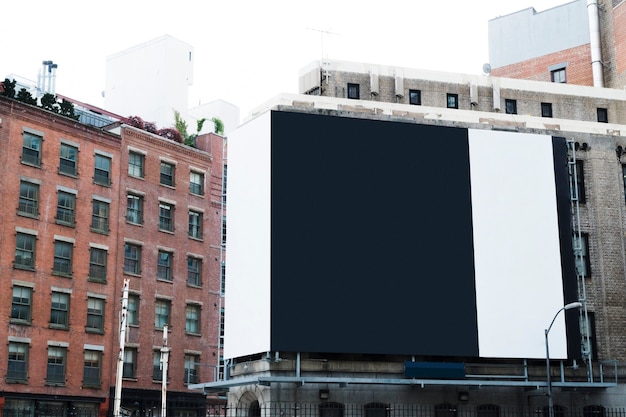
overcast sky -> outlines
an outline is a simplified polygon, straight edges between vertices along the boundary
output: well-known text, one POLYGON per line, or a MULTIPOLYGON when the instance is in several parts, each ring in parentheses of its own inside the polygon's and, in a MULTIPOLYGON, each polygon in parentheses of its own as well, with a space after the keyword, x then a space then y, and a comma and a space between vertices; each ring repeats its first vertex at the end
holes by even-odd
POLYGON ((240 107, 242 118, 254 108, 280 93, 297 93, 299 69, 323 56, 332 59, 475 74, 482 74, 482 65, 488 61, 487 26, 490 19, 531 7, 539 12, 566 3, 568 0, 394 0, 309 0, 109 0, 100 2, 80 0, 22 0, 10 7, 5 5, 0 31, 0 78, 12 74, 35 80, 43 60, 51 60, 58 65, 55 92, 99 106, 104 106, 105 64, 107 56, 166 34, 191 44, 195 51, 194 84, 190 89, 190 106, 221 98, 240 107))

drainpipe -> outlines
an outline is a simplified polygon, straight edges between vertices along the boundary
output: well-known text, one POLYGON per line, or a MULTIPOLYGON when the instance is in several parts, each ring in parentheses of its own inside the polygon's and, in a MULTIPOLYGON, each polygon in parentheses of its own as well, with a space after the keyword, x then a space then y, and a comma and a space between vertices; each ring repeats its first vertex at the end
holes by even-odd
POLYGON ((599 11, 598 0, 587 0, 587 6, 589 22, 591 55, 592 72, 593 76, 594 87, 603 87, 603 69, 601 59, 600 27, 599 22, 599 11))

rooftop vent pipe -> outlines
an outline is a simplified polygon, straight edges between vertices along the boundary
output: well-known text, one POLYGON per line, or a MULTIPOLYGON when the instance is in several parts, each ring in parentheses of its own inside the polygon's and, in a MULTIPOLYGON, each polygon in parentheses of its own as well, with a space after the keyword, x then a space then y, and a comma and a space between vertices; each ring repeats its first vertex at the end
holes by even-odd
POLYGON ((598 0, 587 0, 587 6, 589 22, 590 38, 591 59, 594 87, 603 87, 603 69, 601 59, 600 27, 599 22, 599 13, 598 0))

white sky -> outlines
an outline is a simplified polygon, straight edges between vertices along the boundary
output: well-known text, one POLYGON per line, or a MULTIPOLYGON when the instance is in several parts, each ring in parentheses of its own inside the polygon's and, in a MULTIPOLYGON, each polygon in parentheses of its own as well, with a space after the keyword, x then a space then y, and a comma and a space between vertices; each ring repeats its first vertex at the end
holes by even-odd
POLYGON ((252 109, 280 93, 297 93, 299 69, 322 56, 332 59, 475 74, 482 74, 482 65, 488 61, 487 20, 531 7, 539 12, 569 2, 565 0, 392 0, 383 1, 361 0, 264 0, 109 0, 100 2, 81 0, 22 0, 2 9, 10 14, 3 16, 0 26, 0 78, 12 73, 35 81, 43 60, 51 60, 58 64, 56 92, 97 106, 104 106, 105 68, 106 57, 146 41, 168 34, 192 45, 195 51, 194 84, 190 89, 190 106, 221 98, 240 107, 242 118, 252 109), (335 34, 324 35, 319 31, 328 31, 335 34))

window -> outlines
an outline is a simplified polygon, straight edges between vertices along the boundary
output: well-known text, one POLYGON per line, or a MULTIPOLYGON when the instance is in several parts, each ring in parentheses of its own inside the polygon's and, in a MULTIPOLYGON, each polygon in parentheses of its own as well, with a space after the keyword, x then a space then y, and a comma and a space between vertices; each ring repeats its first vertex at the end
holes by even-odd
POLYGON ((46 384, 65 385, 66 356, 67 349, 63 347, 53 347, 49 346, 48 349, 47 372, 46 377, 46 384))
POLYGON ((500 408, 498 405, 490 404, 480 404, 482 405, 478 405, 476 409, 477 413, 476 412, 476 417, 499 417, 500 413, 500 408))
POLYGON ((552 104, 553 103, 541 103, 541 116, 544 117, 552 118, 553 117, 552 104))
POLYGON ((162 251, 158 251, 157 276, 157 278, 163 280, 172 281, 172 262, 173 254, 170 252, 162 251))
POLYGON ((20 181, 20 192, 18 208, 18 213, 29 216, 36 217, 38 216, 39 185, 31 182, 25 181, 20 181))
POLYGON ((57 223, 74 226, 75 222, 75 204, 76 198, 75 194, 59 191, 58 194, 57 212, 56 219, 57 223))
POLYGON ((348 83, 347 88, 347 98, 352 99, 360 99, 360 85, 358 84, 352 83, 348 83))
POLYGON ((60 148, 60 156, 59 173, 68 175, 73 176, 77 176, 77 168, 78 148, 65 143, 61 143, 60 148))
POLYGON ((84 355, 83 385, 83 386, 92 387, 101 387, 102 351, 89 350, 85 350, 84 355))
POLYGON ((200 334, 200 306, 193 304, 188 304, 186 307, 186 323, 185 330, 187 333, 200 334))
POLYGON ((95 159, 94 182, 101 185, 109 186, 111 181, 111 158, 102 155, 96 154, 95 159))
POLYGON ((583 417, 603 417, 606 415, 605 412, 605 407, 601 405, 588 405, 583 407, 583 417))
POLYGON ((24 323, 31 323, 32 298, 32 288, 16 286, 12 290, 12 299, 11 322, 24 323))
POLYGON ((447 108, 459 109, 458 98, 458 94, 447 93, 447 108))
POLYGON ((558 68, 560 69, 552 70, 551 73, 551 81, 555 83, 566 83, 566 69, 564 68, 558 68))
POLYGON ((107 234, 109 230, 109 203, 99 200, 93 199, 91 228, 93 232, 94 231, 107 234))
POLYGON ((608 123, 608 110, 605 108, 597 108, 597 121, 601 123, 608 123))
POLYGON ((124 272, 137 275, 141 274, 141 270, 140 266, 141 262, 141 246, 132 244, 125 243, 124 266, 124 272))
POLYGON ((108 252, 103 249, 92 247, 90 249, 89 280, 100 282, 106 282, 107 270, 107 266, 108 252))
POLYGON ((188 256, 187 260, 188 268, 187 277, 187 281, 188 285, 195 286, 201 286, 201 280, 202 260, 196 257, 188 256))
POLYGON ((167 324, 169 324, 171 302, 167 300, 157 300, 155 303, 155 327, 161 329, 167 324))
POLYGON ((133 379, 136 378, 137 356, 137 349, 130 347, 126 347, 124 351, 123 370, 122 374, 123 378, 129 378, 133 379))
POLYGON ((54 241, 54 251, 53 274, 69 276, 73 275, 72 274, 72 258, 73 244, 68 242, 60 241, 54 241))
MULTIPOLYGON (((555 404, 554 406, 553 404, 552 415, 554 417, 566 417, 567 415, 567 408, 560 405, 555 404)), ((549 406, 543 406, 542 409, 543 416, 550 416, 550 413, 549 406)), ((594 417, 598 417, 600 416, 596 416, 594 417)))
POLYGON ((435 405, 435 417, 453 417, 457 416, 457 411, 456 407, 452 404, 448 403, 441 403, 435 405))
POLYGON ((190 173, 190 193, 198 195, 204 195, 204 174, 192 171, 190 173))
POLYGON ((42 143, 43 137, 29 132, 23 132, 23 136, 22 161, 23 163, 39 167, 41 164, 41 157, 42 143))
POLYGON ((224 247, 226 244, 226 235, 227 229, 226 216, 222 216, 222 231, 221 242, 224 247))
POLYGON ((584 178, 584 164, 583 160, 577 160, 575 166, 574 164, 575 169, 575 173, 576 185, 575 189, 576 193, 573 197, 578 200, 578 202, 582 204, 586 203, 586 196, 584 178))
POLYGON ((54 292, 53 291, 51 299, 50 327, 65 329, 69 329, 69 308, 70 296, 68 293, 54 292))
POLYGON ((221 267, 221 295, 223 295, 225 294, 226 276, 226 266, 225 262, 222 262, 221 267))
POLYGON ((344 417, 345 408, 344 404, 333 402, 324 402, 319 405, 319 417, 344 417))
POLYGON ((595 317, 595 313, 588 311, 587 314, 588 320, 589 321, 585 320, 585 314, 579 315, 580 319, 580 326, 582 347, 581 352, 588 353, 590 357, 594 360, 598 359, 597 353, 596 336, 595 317))
POLYGON ((139 153, 130 151, 129 155, 128 170, 128 175, 139 178, 144 178, 144 172, 145 156, 139 153))
POLYGON ((152 379, 155 381, 162 381, 163 374, 162 370, 161 357, 161 352, 159 351, 154 351, 153 354, 153 370, 152 379))
POLYGON ((89 297, 87 301, 87 320, 86 331, 96 332, 101 333, 104 331, 103 321, 104 313, 104 299, 89 297))
POLYGON ((421 90, 414 90, 410 89, 409 92, 409 104, 414 105, 421 105, 421 90))
POLYGON ((626 164, 623 164, 622 166, 622 170, 624 185, 624 191, 625 201, 626 199, 626 164))
POLYGON ((9 342, 8 357, 7 380, 26 382, 28 377, 28 353, 29 345, 22 343, 9 342))
POLYGON ((224 346, 225 323, 225 312, 224 308, 220 308, 219 337, 219 346, 222 347, 224 346))
POLYGON ((591 269, 589 251, 589 235, 586 233, 581 233, 580 236, 576 233, 573 237, 573 246, 576 264, 577 272, 581 275, 585 277, 591 277, 591 269))
POLYGON ((185 355, 185 383, 190 384, 198 383, 198 379, 197 364, 199 363, 197 355, 185 355))
POLYGON ((175 166, 172 164, 164 162, 161 162, 160 167, 160 183, 164 185, 171 186, 173 187, 175 184, 175 166))
POLYGON ((128 298, 127 315, 127 325, 139 325, 139 296, 136 294, 129 294, 128 298))
POLYGON ((201 212, 197 212, 192 210, 189 210, 188 236, 197 239, 202 239, 203 235, 203 215, 201 212))
POLYGON ((159 229, 163 231, 174 232, 174 206, 171 204, 160 202, 159 205, 159 229))
POLYGON ((515 100, 509 99, 505 99, 505 110, 506 114, 517 114, 517 101, 515 100))
POLYGON ((16 233, 16 249, 14 265, 14 268, 35 270, 35 246, 36 236, 23 233, 16 233))
POLYGON ((138 195, 131 194, 127 194, 127 207, 126 220, 131 223, 138 224, 143 224, 143 197, 138 195))

